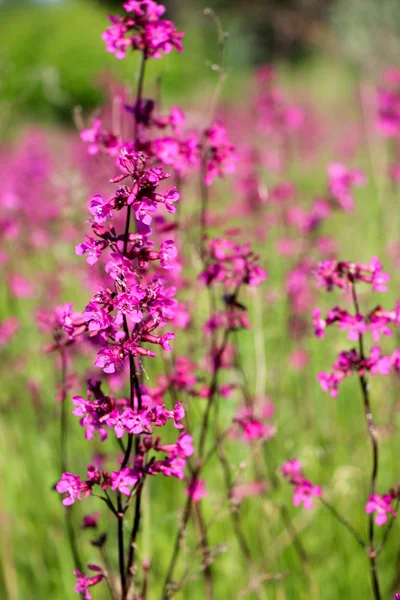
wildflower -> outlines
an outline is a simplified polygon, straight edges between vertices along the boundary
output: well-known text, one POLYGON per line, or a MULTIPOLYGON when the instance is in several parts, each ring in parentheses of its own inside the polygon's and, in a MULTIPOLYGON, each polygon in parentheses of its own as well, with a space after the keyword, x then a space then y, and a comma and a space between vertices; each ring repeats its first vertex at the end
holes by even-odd
POLYGON ((378 494, 374 494, 369 497, 368 501, 365 506, 365 510, 367 514, 375 513, 375 523, 379 526, 384 525, 387 521, 389 514, 396 518, 397 514, 394 509, 391 505, 395 497, 393 494, 380 495, 378 494))
POLYGON ((312 497, 319 497, 322 495, 322 491, 320 487, 314 485, 309 481, 305 479, 295 486, 293 496, 293 505, 296 506, 303 504, 304 508, 308 510, 313 508, 313 504, 312 497))
POLYGON ((190 484, 188 488, 186 488, 185 493, 188 496, 192 497, 193 502, 196 503, 200 501, 200 500, 208 495, 205 485, 204 479, 194 479, 190 484))
POLYGON ((90 594, 88 590, 89 587, 92 587, 97 584, 104 579, 105 576, 103 571, 101 568, 94 565, 88 565, 89 569, 98 573, 97 575, 90 577, 85 573, 83 573, 77 569, 73 572, 76 577, 76 581, 77 583, 74 589, 75 592, 82 595, 85 600, 91 600, 92 596, 90 594))
POLYGON ((206 130, 205 134, 207 153, 205 183, 210 186, 216 177, 222 177, 226 174, 230 174, 234 172, 235 168, 235 149, 228 139, 225 127, 219 123, 214 123, 206 130))
POLYGON ((85 498, 90 495, 91 491, 90 485, 86 482, 81 481, 79 476, 74 475, 67 472, 62 474, 61 480, 57 483, 56 488, 57 492, 61 494, 66 494, 62 503, 66 506, 73 505, 76 499, 81 500, 83 494, 85 498))
POLYGON ((108 16, 112 24, 101 36, 105 42, 107 51, 115 54, 117 59, 125 58, 127 49, 140 50, 145 58, 159 58, 175 49, 180 52, 183 50, 181 40, 184 34, 176 31, 175 25, 171 21, 160 18, 165 11, 165 7, 149 0, 139 2, 129 1, 123 5, 128 15, 123 17, 108 16))
POLYGON ((139 473, 132 469, 126 467, 118 471, 111 471, 111 489, 114 490, 118 489, 121 493, 129 497, 131 493, 131 486, 133 486, 138 482, 140 478, 139 473))
POLYGON ((330 193, 338 202, 344 211, 350 211, 354 208, 353 198, 351 192, 352 185, 362 186, 365 182, 365 176, 360 170, 351 170, 344 166, 338 163, 333 163, 328 166, 329 188, 330 193))
POLYGON ((81 139, 88 144, 88 151, 90 155, 97 155, 102 149, 111 156, 117 156, 119 144, 117 137, 107 130, 102 129, 102 121, 99 119, 93 119, 92 123, 92 127, 82 130, 80 134, 81 139))
POLYGON ((289 482, 293 487, 293 505, 298 506, 302 504, 304 508, 308 510, 314 507, 312 497, 319 497, 322 495, 322 491, 320 487, 313 484, 303 476, 301 463, 296 459, 292 459, 281 466, 281 471, 284 478, 289 480, 289 482))

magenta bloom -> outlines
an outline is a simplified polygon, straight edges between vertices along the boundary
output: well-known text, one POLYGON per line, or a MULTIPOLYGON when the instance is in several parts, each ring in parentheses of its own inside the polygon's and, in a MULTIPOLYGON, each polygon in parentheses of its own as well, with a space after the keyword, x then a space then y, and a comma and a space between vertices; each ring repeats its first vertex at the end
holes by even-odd
POLYGON ((181 40, 184 34, 176 31, 175 25, 171 21, 160 18, 165 11, 165 7, 151 0, 138 1, 130 0, 123 5, 128 15, 123 17, 108 16, 113 25, 101 35, 106 44, 106 50, 114 54, 118 60, 125 58, 127 49, 137 50, 141 51, 146 59, 150 57, 159 58, 175 49, 180 52, 183 50, 181 40))
POLYGON ((139 479, 139 474, 133 469, 127 467, 117 471, 113 471, 111 474, 111 489, 114 490, 118 489, 121 493, 129 497, 131 493, 131 487, 135 485, 139 479))
POLYGON ((89 211, 94 217, 95 222, 99 224, 104 224, 107 218, 112 218, 112 210, 114 207, 113 203, 106 201, 99 195, 94 195, 89 204, 89 211))
POLYGON ((202 479, 196 480, 191 483, 187 489, 186 487, 185 493, 187 496, 191 496, 194 503, 199 502, 202 498, 207 496, 208 493, 205 487, 205 481, 202 479))
POLYGON ((289 479, 293 479, 296 476, 300 475, 302 470, 301 464, 299 460, 295 458, 294 458, 284 463, 281 467, 281 471, 284 477, 289 479))
POLYGON ((63 501, 64 506, 68 506, 74 504, 76 499, 81 500, 83 494, 85 498, 89 496, 91 492, 91 489, 87 482, 81 481, 79 476, 74 475, 67 472, 62 474, 61 480, 56 484, 56 489, 58 493, 66 495, 63 501))
POLYGON ((313 508, 313 504, 312 497, 320 497, 322 493, 320 486, 313 485, 309 480, 303 480, 302 482, 295 486, 293 494, 293 505, 296 506, 302 504, 306 510, 313 508))
POLYGON ((333 163, 328 166, 329 188, 331 194, 338 202, 344 211, 350 211, 354 208, 354 204, 351 189, 353 185, 360 186, 365 183, 365 176, 360 170, 351 170, 344 166, 338 163, 333 163))
POLYGON ((206 165, 206 172, 205 181, 206 185, 211 185, 216 177, 222 177, 226 174, 231 174, 235 171, 236 159, 235 149, 228 139, 225 127, 219 123, 214 123, 206 130, 205 135, 207 143, 207 153, 208 159, 206 165))
POLYGON ((372 494, 369 499, 365 506, 365 510, 367 514, 376 513, 375 518, 375 523, 379 526, 384 525, 387 521, 389 515, 398 516, 394 509, 391 505, 395 497, 391 494, 382 495, 376 494, 372 494))
POLYGON ((320 487, 313 484, 303 476, 301 463, 295 458, 282 465, 281 470, 284 477, 289 480, 289 482, 293 487, 293 505, 298 506, 302 504, 304 508, 308 510, 314 507, 312 497, 319 497, 322 495, 322 491, 320 487))
POLYGON ((0 347, 4 346, 9 343, 19 330, 20 324, 17 318, 13 317, 9 317, 0 323, 0 347))
POLYGON ((94 565, 88 565, 88 568, 98 573, 97 575, 90 577, 84 573, 83 573, 78 570, 74 570, 74 574, 76 577, 77 584, 74 589, 75 592, 83 595, 84 600, 91 600, 92 597, 87 589, 99 583, 104 578, 104 574, 101 568, 94 565))

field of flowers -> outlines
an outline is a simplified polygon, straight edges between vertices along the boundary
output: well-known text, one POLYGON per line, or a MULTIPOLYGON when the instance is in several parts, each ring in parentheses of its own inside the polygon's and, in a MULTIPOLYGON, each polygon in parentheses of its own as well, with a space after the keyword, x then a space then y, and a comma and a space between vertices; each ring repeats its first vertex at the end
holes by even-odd
POLYGON ((185 38, 158 2, 127 0, 97 36, 114 58, 131 64, 133 85, 128 87, 111 78, 107 83, 107 102, 92 114, 74 111, 76 130, 26 125, 1 147, 0 230, 1 234, 0 361, 0 597, 8 600, 85 598, 120 600, 214 599, 315 600, 400 599, 399 485, 400 267, 400 70, 393 67, 367 77, 349 77, 331 64, 329 85, 320 88, 322 68, 315 66, 294 78, 267 64, 233 86, 225 56, 227 35, 217 15, 209 8, 205 15, 215 27, 218 55, 210 57, 211 77, 198 97, 188 88, 187 101, 165 102, 162 79, 154 77, 153 64, 184 53, 185 38))

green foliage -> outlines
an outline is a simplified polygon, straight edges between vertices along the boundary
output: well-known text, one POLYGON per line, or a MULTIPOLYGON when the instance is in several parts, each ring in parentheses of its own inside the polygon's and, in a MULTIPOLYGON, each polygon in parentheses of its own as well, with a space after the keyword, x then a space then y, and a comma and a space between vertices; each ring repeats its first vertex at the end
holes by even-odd
MULTIPOLYGON (((84 0, 75 2, 43 6, 30 6, 22 10, 2 10, 0 24, 0 35, 2 40, 0 52, 0 103, 9 107, 9 111, 14 117, 27 119, 31 117, 56 118, 71 122, 71 110, 79 104, 86 112, 102 103, 102 94, 99 88, 99 76, 104 74, 113 80, 122 81, 131 86, 138 70, 134 59, 119 62, 114 56, 104 52, 104 42, 99 38, 107 26, 107 13, 104 8, 84 0)), ((153 60, 149 68, 149 81, 155 82, 158 77, 162 77, 162 94, 167 101, 173 95, 187 94, 189 77, 191 82, 189 95, 199 88, 200 82, 213 81, 216 77, 206 65, 205 41, 197 27, 186 27, 185 56, 173 53, 162 61, 153 60)))

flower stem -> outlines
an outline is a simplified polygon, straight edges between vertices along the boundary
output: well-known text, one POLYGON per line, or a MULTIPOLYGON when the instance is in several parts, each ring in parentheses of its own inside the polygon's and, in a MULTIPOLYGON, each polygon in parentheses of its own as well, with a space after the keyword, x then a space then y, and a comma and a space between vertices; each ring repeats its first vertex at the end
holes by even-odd
POLYGON ((143 87, 145 74, 146 58, 143 52, 140 67, 138 83, 136 97, 135 114, 134 125, 134 137, 135 147, 138 141, 139 131, 138 125, 140 120, 142 99, 143 93, 143 87))
MULTIPOLYGON (((362 395, 365 415, 372 452, 372 467, 370 483, 370 495, 375 494, 379 463, 378 439, 371 409, 368 381, 366 377, 363 373, 359 373, 359 379, 362 395)), ((374 596, 375 600, 381 600, 381 595, 376 563, 377 554, 375 550, 375 536, 374 517, 372 512, 368 518, 368 530, 369 548, 368 553, 370 565, 370 571, 374 596)), ((352 283, 352 294, 354 306, 357 314, 360 314, 359 304, 354 282, 352 283)), ((359 351, 360 357, 363 361, 365 358, 363 335, 359 334, 359 351)))
POLYGON ((121 494, 118 490, 117 495, 117 508, 118 506, 117 520, 118 550, 119 568, 121 587, 121 600, 126 600, 127 596, 125 569, 124 542, 123 522, 124 514, 122 506, 121 494))
MULTIPOLYGON (((67 467, 68 463, 67 456, 67 433, 68 423, 67 400, 67 356, 65 347, 60 344, 59 348, 61 364, 61 378, 60 382, 61 392, 61 407, 60 430, 60 462, 61 472, 67 472, 67 467)), ((82 572, 82 563, 78 549, 72 518, 72 507, 65 507, 65 521, 70 548, 75 568, 82 572)))

